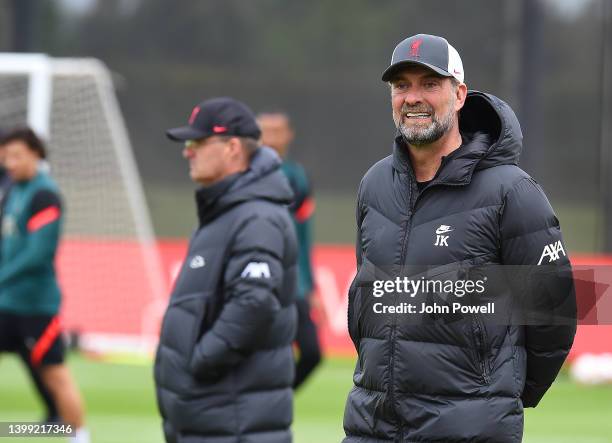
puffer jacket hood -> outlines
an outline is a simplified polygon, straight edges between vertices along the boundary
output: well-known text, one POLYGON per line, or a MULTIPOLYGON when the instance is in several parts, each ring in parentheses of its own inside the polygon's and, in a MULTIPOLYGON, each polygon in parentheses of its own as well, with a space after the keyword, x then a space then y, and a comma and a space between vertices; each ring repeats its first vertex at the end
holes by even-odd
POLYGON ((521 151, 523 138, 519 122, 514 112, 508 104, 493 95, 475 91, 469 91, 464 107, 460 113, 460 131, 465 134, 482 134, 486 136, 488 144, 482 158, 475 169, 484 169, 499 165, 518 165, 521 151))

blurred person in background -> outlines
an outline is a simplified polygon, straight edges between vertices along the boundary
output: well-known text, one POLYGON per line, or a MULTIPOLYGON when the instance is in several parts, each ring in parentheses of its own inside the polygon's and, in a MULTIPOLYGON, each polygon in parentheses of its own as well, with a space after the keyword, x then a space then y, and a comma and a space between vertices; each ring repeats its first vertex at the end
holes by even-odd
POLYGON ((298 284, 296 298, 296 305, 298 309, 298 326, 296 338, 296 343, 299 350, 299 357, 296 364, 296 374, 294 385, 295 390, 303 383, 321 361, 321 351, 318 339, 316 326, 311 317, 311 296, 314 289, 314 282, 311 259, 312 243, 312 221, 315 205, 311 187, 305 170, 299 163, 292 161, 287 158, 288 149, 294 137, 294 132, 287 114, 280 112, 265 112, 258 115, 257 120, 262 132, 261 140, 263 145, 271 147, 276 150, 283 160, 281 169, 288 179, 294 194, 294 199, 290 206, 290 211, 295 225, 298 242, 298 284))
POLYGON ((493 95, 467 90, 460 54, 442 37, 420 34, 399 42, 381 79, 390 85, 392 115, 397 129, 392 154, 372 166, 360 182, 357 206, 357 274, 349 292, 348 327, 358 354, 353 387, 349 394, 344 415, 345 443, 394 442, 521 442, 523 432, 523 408, 536 407, 555 379, 572 345, 576 327, 576 303, 570 263, 563 245, 559 223, 541 187, 517 166, 522 144, 521 128, 511 107, 493 95), (421 323, 415 323, 407 313, 384 315, 374 311, 375 299, 367 286, 373 272, 409 266, 428 276, 442 275, 459 280, 470 274, 495 269, 495 263, 525 269, 537 279, 501 280, 476 297, 495 301, 500 316, 492 320, 486 314, 462 316, 447 323, 445 316, 415 316, 421 323), (514 322, 513 313, 526 301, 555 316, 555 324, 514 322))
MULTIPOLYGON (((44 404, 46 411, 46 415, 42 422, 49 423, 55 423, 61 420, 54 400, 51 394, 45 386, 41 379, 39 372, 32 364, 27 349, 22 348, 18 350, 19 356, 28 369, 32 380, 39 395, 44 404)), ((2 215, 4 202, 12 184, 11 178, 4 165, 6 149, 4 144, 0 144, 0 227, 1 225, 2 215)), ((5 136, 6 132, 0 129, 0 140, 5 136)), ((1 243, 1 228, 0 230, 0 245, 1 243)))
POLYGON ((0 142, 5 151, 5 166, 13 183, 3 205, 0 269, 0 351, 16 352, 27 357, 30 364, 52 396, 63 422, 75 428, 75 435, 70 441, 77 443, 90 442, 89 434, 84 425, 84 409, 80 394, 68 367, 64 364, 65 352, 58 313, 60 308, 61 296, 56 277, 54 262, 61 234, 63 210, 57 185, 40 164, 46 157, 45 145, 30 128, 18 128, 6 134, 0 142))
POLYGON ((155 364, 157 395, 166 441, 180 443, 215 442, 290 443, 291 434, 294 364, 292 345, 297 325, 297 314, 294 302, 297 276, 297 244, 294 227, 287 206, 294 198, 291 189, 280 169, 281 159, 271 148, 258 146, 260 130, 250 109, 242 103, 230 98, 216 98, 202 102, 193 109, 187 125, 166 131, 170 139, 184 143, 183 156, 188 160, 191 180, 202 186, 195 192, 199 224, 190 241, 188 253, 174 287, 164 318, 155 364))
MULTIPOLYGON (((5 154, 6 150, 4 145, 0 145, 0 209, 2 203, 10 188, 12 181, 10 176, 8 172, 4 166, 5 154)), ((4 136, 6 131, 0 130, 0 141, 4 136)))

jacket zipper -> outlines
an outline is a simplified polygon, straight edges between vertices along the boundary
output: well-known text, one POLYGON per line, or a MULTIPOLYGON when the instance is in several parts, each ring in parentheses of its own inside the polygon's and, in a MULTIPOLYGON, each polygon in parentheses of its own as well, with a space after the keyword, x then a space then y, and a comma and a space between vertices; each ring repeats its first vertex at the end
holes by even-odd
MULTIPOLYGON (((409 197, 408 218, 404 235, 403 240, 400 258, 400 266, 404 266, 406 260, 408 239, 410 234, 415 210, 419 200, 425 190, 431 187, 432 183, 424 189, 414 198, 414 196, 412 180, 410 180, 409 191, 409 197)), ((395 404, 394 391, 394 356, 395 352, 396 316, 393 316, 391 335, 390 369, 390 400, 395 414, 394 402, 395 404)), ((399 428, 398 441, 402 443, 404 434, 404 428, 403 423, 399 423, 399 428)), ((439 184, 437 183, 433 183, 433 187, 439 184)))
MULTIPOLYGON (((394 361, 396 342, 396 317, 395 314, 392 318, 391 331, 391 348, 389 360, 390 373, 389 390, 389 398, 394 415, 397 415, 395 409, 394 380, 394 361)), ((413 210, 414 206, 413 201, 413 194, 412 183, 410 180, 409 188, 408 217, 404 234, 402 241, 402 247, 400 257, 400 269, 405 263, 407 244, 411 229, 413 214, 413 210)), ((398 441, 402 443, 404 431, 403 424, 400 422, 399 427, 398 441)))
MULTIPOLYGON (((395 408, 394 383, 394 362, 395 346, 396 324, 395 315, 393 315, 392 319, 390 342, 391 340, 391 347, 389 359, 390 374, 389 379, 389 396, 390 406, 393 412, 393 414, 397 419, 397 414, 395 408)), ((402 432, 402 426, 400 423, 400 436, 402 432)))
POLYGON ((478 362, 483 380, 484 384, 490 384, 490 371, 488 365, 488 361, 486 349, 487 338, 485 329, 478 315, 475 315, 476 325, 476 331, 475 335, 477 356, 478 356, 478 362))
MULTIPOLYGON (((406 228, 404 234, 400 258, 400 267, 405 265, 408 239, 410 234, 414 213, 419 200, 425 191, 431 187, 439 185, 444 183, 431 183, 422 190, 413 201, 413 195, 414 197, 412 178, 409 178, 409 186, 408 219, 406 223, 406 228)), ((389 398, 394 414, 396 415, 394 404, 395 404, 394 388, 394 363, 395 347, 396 325, 395 315, 394 314, 391 326, 391 350, 389 360, 390 375, 389 377, 390 381, 389 398)), ((398 441, 402 443, 404 434, 404 427, 402 422, 399 425, 398 441)), ((444 159, 440 168, 444 165, 446 159, 444 159)))
MULTIPOLYGON (((444 157, 439 168, 431 183, 418 193, 417 197, 413 200, 412 178, 409 178, 409 198, 408 219, 406 223, 406 228, 404 234, 400 258, 400 266, 405 265, 408 238, 411 230, 412 220, 419 200, 425 191, 432 187, 440 185, 455 186, 462 186, 466 184, 462 183, 451 183, 435 182, 439 172, 447 161, 444 157)), ((390 380, 389 399, 395 415, 396 413, 394 406, 395 401, 394 390, 394 363, 395 345, 396 325, 395 314, 391 326, 391 349, 389 361, 390 375, 390 380)), ((479 358, 482 362, 481 366, 483 373, 483 378, 488 385, 489 382, 489 376, 484 362, 484 358, 479 358)), ((404 435, 404 425, 400 423, 397 441, 402 443, 404 435)))
MULTIPOLYGON (((405 265, 407 250, 407 244, 412 224, 412 220, 419 200, 425 191, 432 187, 434 187, 446 183, 431 183, 422 190, 419 193, 413 202, 413 195, 412 182, 410 182, 409 194, 409 205, 408 218, 404 235, 400 259, 401 266, 405 265)), ((394 363, 395 345, 396 325, 395 316, 393 316, 391 335, 390 370, 390 392, 389 398, 395 414, 394 402, 395 404, 394 387, 394 363)), ((399 423, 398 442, 403 442, 404 434, 404 427, 403 423, 399 423)), ((488 385, 489 379, 488 373, 485 368, 484 359, 481 357, 483 374, 483 378, 488 385)))

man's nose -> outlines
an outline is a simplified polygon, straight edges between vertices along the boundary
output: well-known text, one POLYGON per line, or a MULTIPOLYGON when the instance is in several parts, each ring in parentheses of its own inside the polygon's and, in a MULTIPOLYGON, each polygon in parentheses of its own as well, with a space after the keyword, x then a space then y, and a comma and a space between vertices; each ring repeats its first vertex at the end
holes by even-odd
POLYGON ((416 88, 412 88, 404 94, 404 103, 410 106, 412 106, 418 104, 422 102, 422 96, 421 92, 417 89, 416 88))

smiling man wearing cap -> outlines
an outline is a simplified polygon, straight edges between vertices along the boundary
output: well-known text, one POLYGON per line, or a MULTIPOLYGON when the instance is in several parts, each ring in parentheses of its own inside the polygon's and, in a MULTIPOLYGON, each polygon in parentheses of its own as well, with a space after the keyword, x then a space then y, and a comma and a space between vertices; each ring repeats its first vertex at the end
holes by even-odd
POLYGON ((456 50, 442 37, 420 34, 399 42, 381 79, 390 85, 392 116, 397 129, 392 154, 375 164, 364 176, 359 187, 357 207, 357 274, 349 290, 348 329, 359 355, 344 416, 345 443, 404 442, 521 442, 523 431, 523 407, 535 407, 554 380, 571 347, 575 331, 576 304, 570 265, 557 219, 540 186, 517 165, 522 143, 521 129, 512 108, 493 95, 467 90, 462 62, 456 50), (461 299, 459 294, 439 292, 374 296, 372 281, 383 276, 390 281, 401 275, 417 280, 468 282, 483 274, 497 277, 484 282, 484 293, 473 296, 466 303, 491 302, 497 309, 496 316, 481 314, 446 316, 442 309, 461 299), (433 299, 441 310, 421 316, 399 310, 383 311, 381 306, 397 308, 400 302, 430 303, 433 299), (545 320, 534 321, 519 310, 535 304, 545 320), (507 279, 509 269, 519 268, 522 278, 507 279))
POLYGON ((296 332, 297 316, 294 299, 297 277, 297 245, 293 223, 287 208, 293 197, 289 184, 280 169, 281 160, 271 148, 257 146, 260 131, 252 111, 242 103, 230 98, 216 98, 202 102, 192 110, 188 125, 166 131, 169 139, 186 143, 182 155, 189 160, 191 179, 202 186, 196 193, 199 224, 191 239, 186 259, 174 286, 164 318, 155 363, 155 382, 166 441, 178 443, 219 442, 287 443, 291 441, 292 399, 294 363, 291 345, 296 332))

